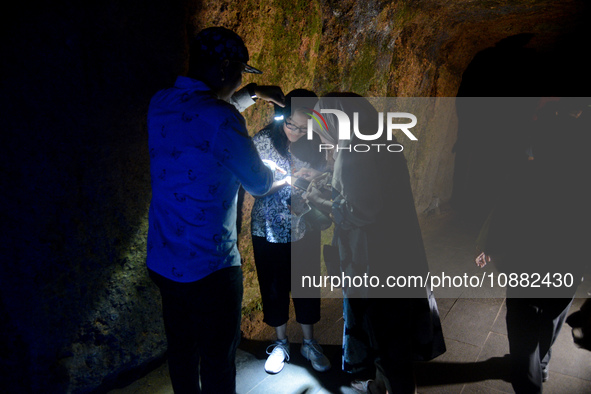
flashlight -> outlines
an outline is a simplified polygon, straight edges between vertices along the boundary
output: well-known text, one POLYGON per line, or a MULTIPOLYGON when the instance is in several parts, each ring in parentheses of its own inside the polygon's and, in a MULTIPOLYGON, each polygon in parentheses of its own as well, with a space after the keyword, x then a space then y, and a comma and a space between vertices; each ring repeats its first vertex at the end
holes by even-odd
POLYGON ((273 102, 274 108, 274 120, 276 121, 280 121, 284 120, 283 108, 278 105, 274 103, 273 102))

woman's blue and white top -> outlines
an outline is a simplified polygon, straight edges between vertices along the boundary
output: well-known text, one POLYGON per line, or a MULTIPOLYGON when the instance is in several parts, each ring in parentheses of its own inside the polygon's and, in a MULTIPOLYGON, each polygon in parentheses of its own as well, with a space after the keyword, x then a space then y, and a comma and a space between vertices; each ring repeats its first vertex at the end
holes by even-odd
MULTIPOLYGON (((277 243, 287 243, 301 239, 305 232, 305 224, 302 218, 293 214, 289 206, 294 204, 303 205, 302 191, 287 185, 270 195, 256 199, 253 206, 251 216, 251 231, 253 236, 265 237, 268 242, 277 243)), ((261 159, 266 159, 275 162, 277 166, 285 170, 288 174, 282 174, 278 171, 275 172, 275 181, 281 180, 302 168, 309 167, 309 164, 298 159, 288 152, 287 158, 281 155, 275 148, 271 140, 271 129, 263 129, 252 138, 261 159)))

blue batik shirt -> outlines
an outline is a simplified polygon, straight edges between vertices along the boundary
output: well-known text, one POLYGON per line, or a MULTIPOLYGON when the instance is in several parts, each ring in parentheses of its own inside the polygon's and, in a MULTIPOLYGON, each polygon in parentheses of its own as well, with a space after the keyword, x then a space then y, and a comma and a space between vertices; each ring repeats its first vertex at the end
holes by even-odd
MULTIPOLYGON (((149 226, 147 252, 147 267, 165 277, 178 282, 194 282, 222 268, 241 265, 237 244, 236 217, 237 193, 241 184, 252 195, 264 195, 272 186, 274 172, 262 162, 246 129, 244 119, 233 105, 218 99, 203 82, 186 77, 178 77, 174 87, 160 91, 151 99, 148 115, 148 126, 152 198, 149 213, 149 226)), ((243 108, 254 102, 248 97, 249 103, 238 106, 243 108)))

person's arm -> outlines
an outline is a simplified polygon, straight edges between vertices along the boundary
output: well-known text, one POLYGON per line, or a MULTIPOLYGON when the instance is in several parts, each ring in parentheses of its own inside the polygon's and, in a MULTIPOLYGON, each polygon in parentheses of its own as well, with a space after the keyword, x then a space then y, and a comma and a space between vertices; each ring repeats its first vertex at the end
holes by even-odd
POLYGON ((239 112, 242 112, 254 104, 255 104, 256 100, 255 98, 252 98, 248 91, 248 87, 245 87, 237 91, 236 91, 229 101, 239 112))
POLYGON ((477 253, 480 252, 475 259, 476 265, 481 268, 485 267, 492 260, 490 255, 486 253, 487 249, 487 242, 490 225, 494 214, 494 210, 490 212, 481 229, 478 237, 476 241, 476 245, 477 253))
POLYGON ((271 187, 268 192, 262 195, 258 195, 254 197, 260 198, 276 193, 277 191, 285 186, 291 185, 291 178, 292 177, 288 176, 280 180, 274 181, 271 187))
MULTIPOLYGON (((332 213, 332 191, 329 185, 332 179, 332 173, 322 173, 314 169, 308 167, 304 167, 295 173, 295 176, 304 181, 304 183, 300 181, 301 187, 305 186, 305 181, 309 181, 305 192, 302 196, 307 202, 322 212, 328 214, 332 213)), ((293 182, 297 186, 298 184, 298 178, 293 182)))
POLYGON ((280 87, 276 86, 259 86, 253 83, 251 83, 234 93, 234 95, 230 98, 230 102, 239 112, 243 112, 247 108, 254 104, 258 98, 278 105, 284 108, 285 104, 285 97, 280 87))
POLYGON ((332 210, 333 202, 317 188, 312 186, 304 193, 303 198, 305 199, 312 205, 321 211, 327 214, 331 214, 332 210))
POLYGON ((229 110, 226 114, 226 120, 220 125, 212 144, 213 153, 220 163, 230 170, 238 179, 241 183, 246 191, 255 196, 259 196, 268 193, 273 184, 275 167, 271 162, 266 163, 260 158, 252 140, 248 135, 243 118, 238 114, 229 110))
MULTIPOLYGON (((262 130, 254 136, 252 140, 259 155, 263 160, 263 162, 267 162, 271 163, 276 164, 273 160, 272 152, 274 149, 271 142, 269 134, 269 130, 262 130)), ((288 176, 282 179, 274 181, 272 186, 270 190, 265 194, 256 196, 258 198, 264 197, 276 193, 280 189, 285 186, 291 184, 291 177, 288 176)), ((288 172, 284 169, 276 166, 278 171, 284 175, 288 172)))

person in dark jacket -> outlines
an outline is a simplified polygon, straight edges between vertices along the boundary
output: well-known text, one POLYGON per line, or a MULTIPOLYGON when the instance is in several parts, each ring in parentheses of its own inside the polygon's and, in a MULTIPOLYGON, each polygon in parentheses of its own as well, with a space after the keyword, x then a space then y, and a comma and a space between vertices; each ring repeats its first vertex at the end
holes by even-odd
MULTIPOLYGON (((328 114, 324 116, 327 124, 313 123, 314 130, 325 144, 333 145, 334 171, 332 181, 332 199, 328 200, 317 190, 309 190, 307 197, 309 201, 332 215, 335 222, 335 239, 339 252, 342 274, 349 277, 376 276, 383 284, 389 276, 427 276, 428 266, 410 183, 410 178, 405 158, 401 152, 382 151, 359 152, 351 146, 363 142, 356 135, 350 139, 339 139, 340 124, 336 116, 328 114)), ((376 380, 355 382, 352 387, 361 392, 382 393, 414 393, 416 389, 412 360, 429 360, 443 353, 445 347, 435 299, 427 288, 419 287, 412 289, 343 285, 346 311, 344 350, 351 349, 350 342, 355 341, 353 325, 367 327, 368 341, 370 349, 366 349, 370 360, 376 367, 376 380)), ((379 124, 378 113, 368 100, 360 96, 346 93, 336 93, 322 97, 314 109, 319 113, 326 109, 338 110, 347 115, 352 122, 357 117, 359 130, 366 135, 375 134, 379 124)), ((371 143, 386 145, 397 144, 396 140, 387 140, 385 134, 371 143)))
POLYGON ((553 345, 565 320, 576 290, 582 279, 586 261, 585 245, 591 236, 588 224, 591 217, 584 191, 588 189, 588 175, 584 173, 588 167, 585 149, 589 146, 589 130, 588 108, 584 100, 564 98, 540 111, 538 122, 542 126, 531 133, 533 159, 514 171, 481 233, 479 248, 482 252, 475 261, 481 268, 491 261, 509 278, 517 278, 506 287, 507 329, 512 367, 512 385, 516 393, 542 393, 542 383, 549 378, 548 366, 553 345))

